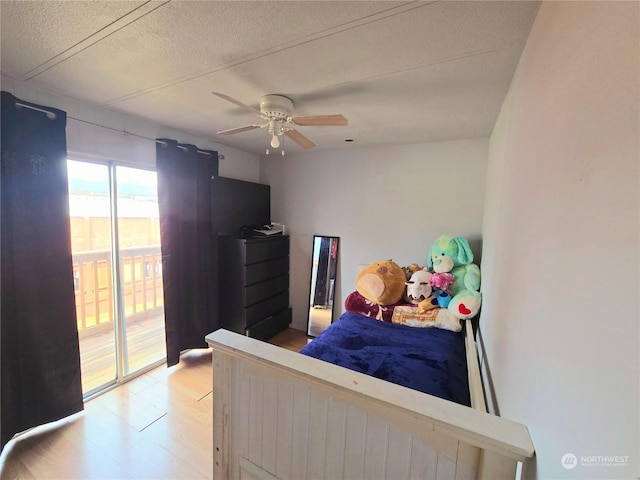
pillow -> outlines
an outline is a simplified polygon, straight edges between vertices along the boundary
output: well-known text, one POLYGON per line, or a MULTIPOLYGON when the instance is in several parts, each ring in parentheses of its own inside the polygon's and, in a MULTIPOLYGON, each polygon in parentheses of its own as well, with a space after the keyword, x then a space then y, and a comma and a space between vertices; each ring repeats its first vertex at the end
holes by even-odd
POLYGON ((355 291, 348 295, 345 301, 345 310, 348 312, 361 314, 370 317, 387 322, 391 322, 391 318, 395 307, 397 304, 382 306, 367 299, 358 292, 355 291))
POLYGON ((414 305, 399 305, 394 308, 391 319, 392 323, 396 323, 419 328, 438 328, 448 330, 455 332, 459 332, 462 328, 460 320, 452 315, 446 308, 434 308, 426 311, 414 305))

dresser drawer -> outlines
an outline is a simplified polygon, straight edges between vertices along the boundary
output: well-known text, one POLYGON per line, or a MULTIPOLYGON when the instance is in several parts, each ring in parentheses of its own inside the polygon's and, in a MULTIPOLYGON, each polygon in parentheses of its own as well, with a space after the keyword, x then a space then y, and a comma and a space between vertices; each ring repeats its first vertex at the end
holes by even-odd
POLYGON ((266 240, 256 241, 247 241, 245 253, 245 265, 256 263, 280 257, 284 257, 289 255, 289 237, 281 237, 266 240))
POLYGON ((287 328, 291 322, 292 317, 291 308, 287 308, 267 318, 247 329, 246 334, 251 337, 266 341, 287 328))
POLYGON ((245 312, 246 328, 250 327, 270 316, 289 306, 289 292, 286 291, 246 308, 245 312))
MULTIPOLYGON (((218 267, 219 289, 219 306, 220 324, 225 328, 240 333, 246 333, 248 329, 269 318, 278 315, 289 306, 289 236, 256 237, 243 239, 221 236, 218 240, 219 263, 218 267)), ((270 325, 283 326, 286 318, 279 316, 277 320, 271 323, 267 322, 258 329, 260 336, 268 334, 271 329, 270 325)))
POLYGON ((287 274, 252 285, 245 288, 245 300, 244 305, 249 306, 262 301, 277 294, 288 290, 289 286, 289 275, 287 274))
POLYGON ((285 256, 248 265, 245 268, 245 285, 250 285, 275 277, 289 273, 289 256, 285 256))

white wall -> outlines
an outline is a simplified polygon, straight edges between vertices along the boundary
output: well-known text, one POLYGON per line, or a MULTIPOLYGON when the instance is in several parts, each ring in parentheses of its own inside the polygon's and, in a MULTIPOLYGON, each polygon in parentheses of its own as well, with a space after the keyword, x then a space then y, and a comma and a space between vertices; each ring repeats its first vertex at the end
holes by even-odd
MULTIPOLYGON (((537 478, 638 478, 639 434, 639 162, 640 154, 638 109, 640 4, 636 2, 544 2, 539 12, 491 138, 483 225, 484 243, 482 267, 484 296, 481 326, 489 371, 501 415, 527 424, 537 449, 537 478), (627 466, 609 467, 595 464, 604 460, 593 456, 627 456, 627 466), (561 458, 568 453, 576 455, 578 465, 569 471, 561 465, 561 458)), ((528 474, 536 477, 535 467, 528 474)))
POLYGON ((262 158, 260 180, 272 186, 272 221, 284 223, 291 238, 291 303, 293 310, 293 327, 305 330, 308 314, 312 239, 315 234, 341 237, 335 314, 344 312, 344 299, 354 290, 359 265, 390 258, 402 266, 415 262, 425 266, 429 247, 440 234, 466 235, 471 241, 475 251, 479 252, 488 147, 488 138, 437 143, 375 148, 356 148, 347 151, 313 152, 262 158))
POLYGON ((332 153, 303 153, 281 157, 258 157, 131 116, 56 94, 3 76, 1 88, 26 101, 62 109, 71 117, 136 134, 128 135, 68 118, 67 139, 69 153, 88 158, 112 159, 153 168, 155 161, 155 142, 134 136, 171 138, 206 149, 214 149, 226 157, 220 161, 220 175, 272 184, 272 220, 286 224, 291 237, 291 300, 294 316, 293 327, 305 330, 307 321, 312 238, 314 234, 341 236, 336 314, 342 313, 345 296, 354 290, 359 265, 390 257, 401 265, 426 262, 428 247, 437 236, 447 233, 463 235, 469 238, 476 253, 480 253, 480 236, 488 146, 487 138, 429 144, 352 150, 332 153))
POLYGON ((155 168, 155 142, 138 136, 150 138, 170 138, 182 143, 191 143, 202 149, 216 150, 225 157, 219 164, 219 174, 223 176, 259 182, 260 169, 258 156, 220 145, 210 140, 193 136, 134 116, 121 113, 64 96, 6 77, 2 76, 2 89, 25 101, 61 109, 67 112, 67 146, 69 154, 89 158, 113 160, 151 168, 155 168), (126 135, 103 127, 108 127, 121 131, 126 131, 135 135, 126 135), (84 120, 81 122, 69 117, 84 120), (85 123, 90 122, 96 125, 85 123))

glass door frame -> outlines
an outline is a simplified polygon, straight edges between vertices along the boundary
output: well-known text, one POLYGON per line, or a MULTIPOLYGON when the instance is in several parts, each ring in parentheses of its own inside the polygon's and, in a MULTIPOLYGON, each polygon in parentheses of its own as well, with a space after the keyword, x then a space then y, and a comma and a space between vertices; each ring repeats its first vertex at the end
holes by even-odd
POLYGON ((116 354, 116 383, 121 383, 126 377, 125 367, 127 366, 128 353, 126 331, 124 324, 126 320, 126 316, 124 304, 124 299, 122 275, 122 263, 120 247, 118 217, 118 194, 116 172, 117 164, 114 162, 108 162, 107 166, 109 176, 110 216, 112 255, 112 286, 114 293, 114 327, 116 354))
POLYGON ((88 400, 166 363, 166 356, 146 366, 131 373, 127 372, 128 360, 127 335, 125 323, 126 319, 124 288, 118 219, 118 188, 116 171, 117 167, 124 167, 147 171, 156 172, 152 167, 119 160, 105 158, 68 151, 67 160, 103 166, 107 168, 109 196, 111 265, 111 286, 113 290, 113 314, 115 349, 115 378, 87 392, 83 392, 84 401, 88 400))

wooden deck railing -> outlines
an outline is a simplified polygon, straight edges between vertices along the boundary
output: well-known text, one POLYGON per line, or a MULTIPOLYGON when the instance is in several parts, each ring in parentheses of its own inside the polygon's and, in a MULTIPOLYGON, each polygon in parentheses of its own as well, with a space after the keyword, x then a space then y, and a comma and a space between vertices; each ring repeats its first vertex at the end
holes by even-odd
MULTIPOLYGON (((110 251, 92 251, 73 254, 73 263, 78 329, 81 338, 103 330, 113 328, 114 304, 111 257, 110 251)), ((126 248, 121 250, 121 271, 125 314, 127 319, 140 318, 158 314, 163 305, 162 264, 160 246, 126 248)))

